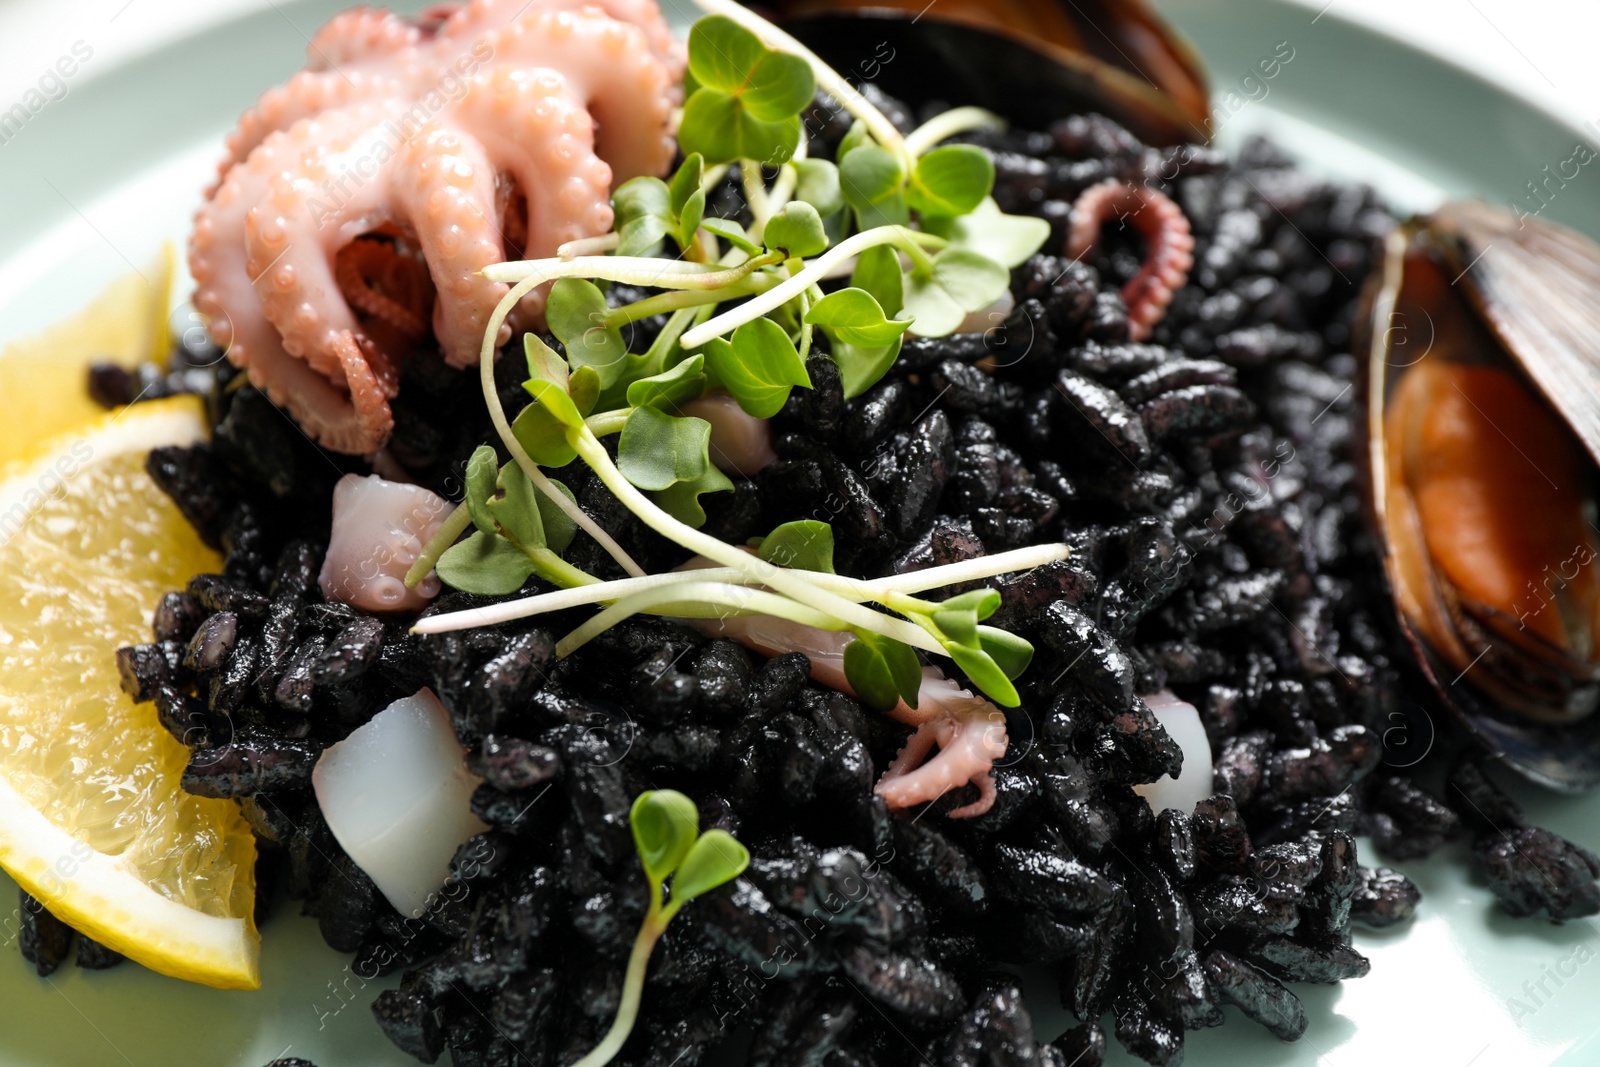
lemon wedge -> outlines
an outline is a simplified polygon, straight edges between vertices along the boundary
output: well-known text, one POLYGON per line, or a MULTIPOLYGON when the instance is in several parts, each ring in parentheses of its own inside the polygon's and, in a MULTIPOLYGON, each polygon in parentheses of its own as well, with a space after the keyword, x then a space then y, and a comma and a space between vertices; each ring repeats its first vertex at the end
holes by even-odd
POLYGON ((34 443, 94 419, 103 411, 86 393, 86 369, 95 361, 106 360, 130 367, 144 360, 161 360, 166 356, 167 318, 175 261, 173 250, 168 245, 155 265, 115 281, 80 313, 32 337, 9 343, 0 354, 0 396, 27 399, 7 406, 7 433, 0 436, 0 464, 26 457, 34 443))
POLYGON ((181 397, 123 408, 35 446, 30 455, 0 467, 0 702, 0 866, 53 913, 76 929, 160 973, 224 988, 259 988, 259 938, 253 923, 255 845, 247 825, 232 802, 192 797, 179 787, 189 752, 160 725, 153 705, 137 705, 120 690, 114 652, 120 646, 150 641, 149 614, 163 592, 181 587, 196 573, 219 570, 219 562, 143 469, 148 450, 159 445, 191 445, 207 435, 202 407, 195 398, 181 397))

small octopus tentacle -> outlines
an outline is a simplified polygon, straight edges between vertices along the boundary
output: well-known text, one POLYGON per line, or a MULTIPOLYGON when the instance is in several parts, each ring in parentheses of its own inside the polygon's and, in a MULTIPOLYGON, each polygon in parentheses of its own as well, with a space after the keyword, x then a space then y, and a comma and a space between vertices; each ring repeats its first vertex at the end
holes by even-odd
POLYGON ((197 284, 194 305, 207 320, 211 337, 225 349, 229 361, 246 370, 250 382, 290 414, 312 438, 333 450, 365 452, 386 438, 393 426, 386 399, 364 390, 354 394, 345 387, 345 372, 337 362, 324 374, 286 350, 275 326, 265 315, 253 286, 274 264, 269 260, 252 260, 245 233, 248 213, 267 196, 269 183, 297 164, 299 153, 287 135, 276 133, 254 151, 248 164, 233 168, 214 194, 198 212, 189 248, 189 266, 197 284))
POLYGON ((367 238, 359 238, 340 250, 336 257, 335 272, 341 294, 356 309, 391 326, 408 340, 420 338, 427 332, 433 297, 431 280, 427 276, 425 264, 396 252, 389 242, 367 238))
POLYGON ((328 162, 361 145, 363 137, 402 104, 396 100, 382 103, 367 102, 300 121, 286 131, 270 135, 250 158, 245 169, 261 176, 255 203, 245 215, 243 239, 254 289, 264 315, 278 329, 286 351, 307 361, 317 371, 337 383, 345 377, 342 362, 332 344, 335 334, 361 331, 356 315, 340 296, 333 264, 339 248, 371 227, 373 219, 388 219, 385 172, 393 167, 392 162, 369 177, 343 183, 341 196, 330 196, 323 187, 323 178, 331 177, 328 162), (283 162, 260 167, 261 158, 270 153, 283 162))
POLYGON ((396 57, 415 50, 422 43, 424 35, 414 23, 384 8, 357 6, 341 12, 320 27, 307 44, 307 70, 345 72, 365 61, 396 57))
POLYGON ((379 74, 352 70, 347 72, 317 71, 299 71, 286 83, 267 90, 252 108, 242 114, 237 127, 226 139, 227 156, 219 163, 218 180, 206 194, 211 195, 233 165, 245 160, 272 133, 288 129, 303 118, 350 105, 357 101, 404 96, 404 87, 399 80, 379 74))
POLYGON ((902 808, 937 800, 946 793, 972 782, 980 789, 979 799, 952 811, 950 817, 963 818, 984 814, 995 800, 995 790, 989 774, 995 760, 1003 756, 1007 744, 1003 715, 996 709, 988 715, 959 716, 946 714, 923 721, 873 789, 892 808, 902 808), (935 742, 940 750, 931 759, 927 758, 935 742), (998 716, 998 724, 989 719, 998 716))
POLYGON ((1099 242, 1101 226, 1115 219, 1129 221, 1145 239, 1148 249, 1146 260, 1136 275, 1123 287, 1121 294, 1128 311, 1131 341, 1145 341, 1165 314, 1174 294, 1185 285, 1193 260, 1194 241, 1189 221, 1175 202, 1156 189, 1108 179, 1085 190, 1073 204, 1066 253, 1074 259, 1081 259, 1099 242))
MULTIPOLYGON (((565 76, 553 69, 499 69, 477 78, 458 110, 458 122, 481 142, 496 168, 513 176, 523 195, 512 200, 522 206, 521 218, 508 221, 505 240, 511 243, 513 230, 526 258, 552 258, 562 243, 609 232, 614 218, 610 198, 611 170, 595 153, 593 124, 580 101, 573 96, 565 76)), ((539 287, 519 304, 519 320, 541 319, 547 287, 539 287)))
POLYGON ((506 25, 530 9, 545 11, 575 11, 585 7, 597 8, 613 19, 637 26, 644 34, 653 56, 664 65, 679 94, 677 102, 681 103, 681 81, 687 65, 686 49, 671 29, 656 0, 473 0, 459 7, 440 32, 442 36, 457 38, 474 35, 506 25))
POLYGON ((483 268, 505 260, 495 210, 495 170, 482 144, 457 127, 437 124, 408 140, 396 162, 401 165, 388 191, 397 215, 410 221, 439 295, 433 314, 434 331, 447 362, 458 368, 476 363, 488 317, 509 287, 482 277, 483 268))
POLYGON ((677 151, 671 128, 674 83, 667 69, 652 53, 642 29, 608 17, 594 6, 575 9, 529 11, 521 20, 493 34, 490 41, 497 62, 524 67, 549 67, 561 71, 598 125, 597 152, 612 168, 614 182, 665 172, 677 151))

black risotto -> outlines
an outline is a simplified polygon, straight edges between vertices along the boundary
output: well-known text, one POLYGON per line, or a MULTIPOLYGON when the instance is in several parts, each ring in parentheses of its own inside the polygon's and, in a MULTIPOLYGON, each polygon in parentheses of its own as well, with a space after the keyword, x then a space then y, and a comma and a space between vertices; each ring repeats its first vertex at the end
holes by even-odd
MULTIPOLYGON (((1308 1016, 1286 982, 1332 983, 1368 972, 1350 930, 1407 922, 1420 894, 1399 872, 1361 863, 1353 835, 1369 834, 1382 856, 1411 860, 1461 837, 1506 909, 1561 920, 1600 910, 1595 857, 1524 820, 1403 659, 1359 501, 1352 318, 1379 242, 1395 221, 1367 188, 1331 185, 1297 171, 1270 143, 1253 142, 1234 164, 1209 148, 1150 149, 1107 119, 1087 115, 1042 132, 969 137, 994 152, 1000 207, 1049 219, 1059 251, 1075 195, 1107 177, 1157 184, 1187 212, 1198 242, 1195 269, 1149 344, 1130 344, 1119 288, 1139 267, 1138 238, 1111 231, 1086 263, 1041 253, 1013 274, 1016 311, 988 334, 910 341, 899 364, 867 394, 845 403, 833 363, 820 355, 776 422, 777 463, 709 503, 711 532, 734 543, 801 517, 833 523, 841 573, 870 576, 1064 539, 1073 557, 1001 582, 1003 625, 1036 644, 990 812, 969 821, 943 817, 975 793, 892 815, 870 789, 909 730, 809 681, 803 655, 764 660, 665 620, 634 619, 558 663, 551 639, 586 613, 429 638, 321 598, 317 584, 335 480, 362 463, 319 451, 211 350, 179 350, 170 373, 96 371, 90 387, 107 404, 172 391, 204 391, 217 424, 210 447, 156 450, 149 470, 227 563, 160 602, 151 644, 120 652, 125 685, 194 751, 185 789, 238 800, 260 840, 258 913, 297 901, 362 978, 404 972, 372 1009, 390 1040, 425 1063, 449 1051, 455 1065, 567 1065, 593 1046, 610 1021, 647 893, 626 823, 630 799, 646 788, 676 787, 753 850, 747 875, 689 907, 656 949, 639 1024, 618 1062, 663 1067, 743 1060, 754 1066, 903 1064, 1088 1066, 1102 1062, 1108 1033, 1149 1064, 1181 1063, 1186 1031, 1222 1024, 1226 1004, 1288 1041, 1307 1030, 1308 1016), (308 784, 319 751, 422 685, 438 692, 482 782, 472 808, 492 828, 459 851, 452 879, 418 920, 400 917, 330 836, 308 784), (1199 707, 1215 756, 1215 794, 1192 814, 1154 813, 1132 789, 1178 767, 1179 750, 1136 695, 1168 687, 1199 707), (1049 972, 1080 1026, 1041 1044, 1019 990, 1020 972, 1049 972)), ((476 380, 421 352, 408 365, 390 454, 417 482, 457 499, 465 457, 491 436, 476 380)), ((578 465, 560 473, 589 512, 650 570, 682 562, 578 465)), ((23 949, 43 974, 68 954, 72 933, 33 907, 23 949)), ((604 551, 580 536, 572 560, 595 574, 621 576, 604 551)), ((512 416, 528 399, 506 358, 500 396, 512 416)), ((818 155, 845 132, 819 105, 818 155)), ((737 216, 738 192, 724 184, 711 210, 737 216)), ((486 602, 447 592, 434 613, 486 602)), ((115 962, 86 942, 80 965, 115 962)), ((915 116, 878 98, 904 129, 915 116)), ((660 322, 637 324, 637 349, 660 322)))

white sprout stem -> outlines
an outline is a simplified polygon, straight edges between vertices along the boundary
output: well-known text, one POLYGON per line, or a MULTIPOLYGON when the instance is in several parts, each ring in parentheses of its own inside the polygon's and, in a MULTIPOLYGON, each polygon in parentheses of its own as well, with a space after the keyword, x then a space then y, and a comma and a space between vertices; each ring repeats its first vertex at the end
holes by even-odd
POLYGON ((712 289, 724 287, 741 277, 713 266, 686 261, 642 257, 582 256, 571 259, 548 259, 502 262, 485 267, 480 274, 491 281, 519 285, 533 278, 535 285, 567 278, 597 279, 656 288, 693 289, 712 289))
POLYGON ((601 255, 614 249, 620 244, 620 234, 614 231, 604 235, 571 241, 560 245, 557 250, 557 259, 570 260, 584 256, 601 255))
MULTIPOLYGON (((597 583, 420 619, 412 629, 417 634, 442 633, 493 625, 586 605, 616 601, 646 591, 701 581, 729 584, 749 584, 752 580, 744 571, 726 567, 674 571, 597 583)), ((912 595, 929 590, 1026 570, 1069 558, 1069 550, 1065 544, 1040 545, 877 579, 864 580, 819 572, 805 572, 816 586, 858 603, 893 594, 912 595)))
POLYGON ((878 143, 898 155, 907 154, 903 136, 882 112, 874 106, 844 78, 807 47, 789 34, 732 0, 694 0, 697 6, 708 13, 722 15, 738 23, 753 33, 770 48, 793 54, 806 61, 812 69, 817 86, 834 98, 852 115, 860 120, 878 143))
POLYGON ((621 998, 613 1023, 600 1043, 572 1067, 603 1067, 616 1057, 626 1043, 636 1020, 642 995, 648 961, 654 946, 662 934, 670 917, 663 917, 659 910, 660 891, 658 887, 652 889, 655 900, 635 941, 625 974, 621 998))
POLYGON ((794 164, 808 157, 808 139, 803 129, 796 148, 789 160, 780 167, 779 173, 768 195, 767 204, 768 218, 782 211, 793 198, 799 179, 799 168, 794 164))
POLYGON ((798 296, 822 280, 836 264, 859 255, 870 248, 886 244, 915 248, 917 242, 942 243, 938 238, 897 226, 884 226, 853 235, 807 263, 806 267, 779 285, 733 309, 685 333, 680 342, 685 351, 692 351, 746 323, 762 317, 798 296))
POLYGON ((637 577, 646 573, 617 542, 572 500, 549 480, 514 435, 500 401, 494 378, 495 343, 502 325, 516 303, 541 282, 535 274, 513 286, 494 309, 487 323, 480 351, 480 383, 493 425, 515 461, 536 487, 542 492, 581 529, 588 534, 630 575, 637 577))
POLYGON ((760 163, 750 159, 741 159, 739 163, 740 177, 746 201, 751 211, 752 220, 749 232, 754 240, 759 241, 759 236, 772 213, 760 163))
POLYGON ((730 164, 723 163, 713 166, 704 170, 699 190, 708 194, 722 181, 730 168, 730 164))
POLYGON ((558 658, 566 657, 594 638, 631 616, 642 613, 669 613, 682 617, 720 618, 735 615, 755 614, 786 619, 802 625, 831 630, 846 628, 826 613, 803 605, 786 596, 744 586, 698 580, 644 591, 620 600, 588 620, 557 643, 555 651, 558 658))
POLYGON ((1008 127, 1006 121, 994 113, 982 108, 971 106, 952 108, 934 117, 905 137, 905 149, 914 157, 920 156, 947 138, 963 133, 982 129, 1002 131, 1008 127))
POLYGON ((943 653, 943 647, 916 624, 862 606, 819 587, 808 572, 780 568, 686 524, 665 512, 621 474, 598 439, 582 428, 573 441, 576 450, 616 498, 648 526, 685 549, 745 573, 756 582, 837 619, 846 627, 874 632, 934 653, 943 653))

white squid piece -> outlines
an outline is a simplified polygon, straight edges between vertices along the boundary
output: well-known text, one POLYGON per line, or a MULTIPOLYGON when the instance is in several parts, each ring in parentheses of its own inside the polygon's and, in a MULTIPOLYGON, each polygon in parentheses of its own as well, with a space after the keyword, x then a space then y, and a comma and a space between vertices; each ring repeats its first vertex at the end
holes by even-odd
POLYGON ((312 774, 317 801, 337 842, 403 916, 421 917, 446 882, 452 857, 465 840, 488 829, 470 810, 470 797, 480 781, 465 770, 464 751, 454 733, 446 711, 432 691, 427 689, 397 701, 322 754, 312 774))
POLYGON ((1183 764, 1177 779, 1167 774, 1153 783, 1134 786, 1135 791, 1145 798, 1152 810, 1158 814, 1168 808, 1174 808, 1186 815, 1192 815, 1196 803, 1213 795, 1213 753, 1197 709, 1168 690, 1162 690, 1141 698, 1183 752, 1183 764))

